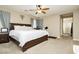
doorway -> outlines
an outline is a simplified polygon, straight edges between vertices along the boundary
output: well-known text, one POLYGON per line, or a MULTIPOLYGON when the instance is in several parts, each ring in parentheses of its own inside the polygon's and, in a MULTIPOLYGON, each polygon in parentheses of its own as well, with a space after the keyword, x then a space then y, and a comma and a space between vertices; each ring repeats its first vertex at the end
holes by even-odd
POLYGON ((73 37, 73 14, 72 13, 68 13, 68 14, 61 15, 61 36, 69 37, 73 37))

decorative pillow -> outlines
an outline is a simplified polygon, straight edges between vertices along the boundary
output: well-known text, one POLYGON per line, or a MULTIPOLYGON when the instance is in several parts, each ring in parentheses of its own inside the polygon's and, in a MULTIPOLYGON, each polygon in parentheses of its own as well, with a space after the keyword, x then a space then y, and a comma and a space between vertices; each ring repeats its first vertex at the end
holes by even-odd
POLYGON ((25 26, 25 30, 34 30, 32 29, 34 28, 30 27, 25 26))

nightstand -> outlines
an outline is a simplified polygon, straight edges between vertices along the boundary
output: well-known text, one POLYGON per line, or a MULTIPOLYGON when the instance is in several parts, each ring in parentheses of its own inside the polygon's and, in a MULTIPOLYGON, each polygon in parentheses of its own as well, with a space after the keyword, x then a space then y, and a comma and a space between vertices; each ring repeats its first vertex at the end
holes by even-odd
POLYGON ((5 43, 9 42, 9 33, 0 33, 0 43, 5 43))

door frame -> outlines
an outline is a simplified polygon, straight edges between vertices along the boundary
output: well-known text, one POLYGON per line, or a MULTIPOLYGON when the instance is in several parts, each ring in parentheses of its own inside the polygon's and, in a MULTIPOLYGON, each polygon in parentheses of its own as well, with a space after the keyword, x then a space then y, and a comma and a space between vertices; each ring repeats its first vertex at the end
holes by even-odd
POLYGON ((61 37, 64 33, 63 32, 63 18, 65 18, 72 17, 72 36, 70 37, 73 37, 73 17, 73 13, 70 13, 66 14, 60 15, 60 35, 61 37), (70 15, 69 16, 69 14, 70 14, 70 15), (66 15, 66 16, 65 17, 65 15, 66 15))

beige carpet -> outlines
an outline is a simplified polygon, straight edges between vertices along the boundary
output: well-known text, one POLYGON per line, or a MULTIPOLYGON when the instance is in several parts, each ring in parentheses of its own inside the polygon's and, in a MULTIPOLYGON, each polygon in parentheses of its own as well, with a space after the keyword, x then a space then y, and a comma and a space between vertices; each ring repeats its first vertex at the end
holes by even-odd
POLYGON ((66 38, 61 38, 59 39, 48 39, 48 41, 46 41, 35 46, 29 49, 23 53, 20 49, 21 48, 17 47, 17 45, 12 42, 1 44, 0 45, 0 54, 33 54, 31 53, 36 54, 72 54, 73 52, 73 46, 72 46, 73 44, 73 40, 68 38, 64 39, 66 38))

